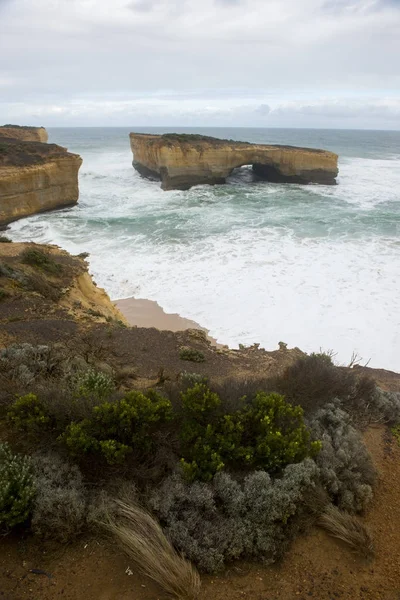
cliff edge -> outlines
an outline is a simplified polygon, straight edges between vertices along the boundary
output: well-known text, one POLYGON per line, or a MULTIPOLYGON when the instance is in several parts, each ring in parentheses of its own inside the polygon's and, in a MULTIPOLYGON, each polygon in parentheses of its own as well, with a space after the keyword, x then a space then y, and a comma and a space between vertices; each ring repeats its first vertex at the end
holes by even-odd
POLYGON ((262 179, 273 182, 309 184, 314 183, 329 185, 335 184, 338 171, 338 156, 332 152, 317 149, 275 145, 252 144, 197 135, 175 134, 158 135, 130 133, 131 148, 134 156, 133 165, 142 175, 161 179, 163 190, 178 189, 184 190, 198 184, 223 184, 234 168, 251 164, 256 175, 262 179))
POLYGON ((46 143, 48 140, 48 133, 44 127, 35 127, 23 126, 7 124, 8 125, 0 126, 0 137, 3 137, 17 139, 21 141, 32 142, 39 142, 46 143))
POLYGON ((0 227, 20 218, 32 215, 37 213, 68 206, 76 203, 79 197, 78 178, 78 172, 83 159, 78 155, 69 153, 66 149, 54 144, 32 141, 26 141, 2 135, 4 128, 0 128, 0 227))

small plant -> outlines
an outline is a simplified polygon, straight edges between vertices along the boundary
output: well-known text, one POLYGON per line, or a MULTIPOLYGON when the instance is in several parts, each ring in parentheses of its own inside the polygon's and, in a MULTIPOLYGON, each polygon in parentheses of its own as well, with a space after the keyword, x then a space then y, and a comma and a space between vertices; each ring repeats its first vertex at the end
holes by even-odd
POLYGON ((182 384, 188 387, 191 387, 198 383, 207 385, 208 381, 208 380, 207 376, 198 373, 183 371, 180 375, 180 377, 182 384))
POLYGON ((400 424, 399 424, 395 426, 391 429, 391 431, 398 444, 400 445, 400 424))
POLYGON ((78 456, 90 452, 100 452, 110 465, 123 462, 128 454, 135 452, 139 456, 148 455, 154 448, 153 435, 161 425, 172 418, 172 407, 170 401, 151 390, 145 394, 137 391, 130 392, 123 398, 116 402, 104 402, 93 408, 91 417, 78 423, 71 423, 60 438, 66 445, 71 455, 78 456))
POLYGON ((167 477, 158 488, 152 490, 149 505, 163 524, 165 533, 177 549, 181 551, 190 560, 196 563, 201 570, 213 573, 223 569, 224 564, 240 558, 252 558, 271 563, 282 555, 293 531, 291 524, 305 496, 313 493, 318 470, 314 462, 306 458, 303 462, 286 466, 279 478, 273 479, 264 471, 255 471, 235 479, 234 475, 225 471, 218 472, 210 483, 187 483, 177 474, 167 477))
POLYGON ((328 533, 347 544, 354 552, 366 558, 372 558, 374 554, 374 548, 371 536, 364 524, 351 514, 341 511, 333 505, 329 505, 322 514, 319 520, 319 525, 325 529, 328 533))
POLYGON ((61 273, 62 269, 62 265, 56 262, 51 256, 51 255, 40 250, 31 248, 26 248, 22 253, 22 262, 31 266, 37 267, 46 272, 50 274, 57 275, 61 273))
POLYGON ((4 526, 10 528, 25 521, 30 515, 32 508, 33 499, 35 495, 35 488, 33 480, 32 466, 30 461, 27 457, 13 453, 10 447, 6 442, 0 445, 0 526, 4 526))
POLYGON ((111 395, 115 388, 112 378, 106 374, 93 369, 89 369, 81 373, 78 376, 75 383, 75 391, 77 396, 84 398, 94 398, 95 400, 102 401, 106 399, 111 395))
POLYGON ((99 311, 89 308, 88 308, 86 312, 90 315, 96 317, 104 318, 105 316, 104 314, 99 311))
POLYGON ((83 483, 82 476, 77 466, 65 462, 56 454, 36 455, 32 460, 34 481, 37 492, 34 502, 31 525, 34 534, 46 539, 54 539, 64 543, 68 542, 82 531, 86 525, 87 503, 87 495, 83 483))
POLYGON ((134 562, 139 571, 154 581, 171 597, 181 600, 194 600, 198 595, 200 588, 200 577, 195 568, 182 556, 176 551, 156 520, 146 511, 130 499, 126 502, 119 499, 114 499, 114 514, 107 513, 106 518, 98 523, 113 536, 116 542, 134 562))
POLYGON ((0 243, 11 243, 12 241, 11 239, 5 236, 1 235, 0 236, 0 243))
POLYGON ((321 449, 321 442, 311 440, 311 436, 304 422, 302 409, 285 402, 284 398, 278 394, 258 393, 253 400, 231 414, 224 414, 218 394, 211 392, 205 384, 197 384, 182 394, 183 417, 180 432, 182 458, 181 463, 187 481, 199 480, 210 481, 217 472, 228 466, 234 469, 261 469, 271 472, 279 471, 288 464, 300 462, 308 456, 314 456, 321 449))
POLYGON ((4 300, 9 297, 10 294, 5 290, 1 288, 0 289, 0 302, 4 300))
POLYGON ((182 360, 194 362, 204 362, 205 358, 204 354, 200 351, 189 347, 184 346, 180 348, 179 354, 179 358, 182 360))
POLYGON ((7 417, 10 423, 19 429, 32 432, 34 431, 38 431, 49 424, 50 418, 42 402, 33 394, 27 394, 27 395, 19 397, 13 404, 7 414, 7 417))
POLYGON ((334 398, 348 398, 353 394, 356 386, 356 378, 353 372, 335 366, 332 361, 331 355, 324 353, 315 353, 302 357, 286 369, 284 373, 274 381, 274 390, 282 394, 290 402, 301 405, 306 413, 310 413, 323 406, 334 398))

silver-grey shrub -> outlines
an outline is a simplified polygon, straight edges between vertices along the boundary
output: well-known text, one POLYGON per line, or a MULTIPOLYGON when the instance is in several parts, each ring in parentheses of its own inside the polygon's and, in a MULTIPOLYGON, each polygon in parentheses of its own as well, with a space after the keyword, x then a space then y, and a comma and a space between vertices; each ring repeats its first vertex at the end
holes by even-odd
POLYGON ((37 492, 34 505, 31 524, 33 533, 43 538, 54 539, 63 542, 70 541, 84 529, 86 523, 87 497, 81 474, 77 466, 64 462, 57 454, 36 455, 33 459, 34 481, 37 492))
POLYGON ((365 509, 372 498, 372 488, 375 478, 375 472, 372 461, 359 433, 353 426, 350 416, 336 404, 332 403, 327 405, 316 413, 309 424, 313 436, 322 442, 322 448, 315 459, 316 463, 320 470, 319 478, 322 485, 328 492, 334 502, 343 510, 354 513, 365 509))
POLYGON ((43 345, 34 345, 27 343, 13 344, 0 351, 0 370, 8 378, 16 382, 22 386, 29 386, 42 377, 47 378, 51 376, 62 376, 69 367, 69 359, 67 351, 63 344, 43 345))
POLYGON ((272 563, 281 552, 286 536, 286 524, 295 513, 305 494, 313 487, 319 470, 311 459, 305 459, 303 462, 287 466, 284 470, 281 478, 273 480, 265 471, 258 471, 250 474, 242 481, 235 480, 229 473, 221 472, 215 476, 212 483, 198 483, 186 484, 178 473, 167 478, 151 495, 149 501, 150 507, 158 517, 171 541, 189 559, 196 563, 202 571, 215 572, 222 569, 225 562, 242 557, 251 557, 272 563))

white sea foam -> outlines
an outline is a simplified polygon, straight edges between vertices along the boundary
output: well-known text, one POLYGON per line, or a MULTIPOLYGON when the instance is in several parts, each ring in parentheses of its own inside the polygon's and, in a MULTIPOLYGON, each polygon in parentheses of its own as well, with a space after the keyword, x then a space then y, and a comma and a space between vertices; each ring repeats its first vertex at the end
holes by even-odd
POLYGON ((320 186, 285 186, 251 183, 249 173, 235 173, 230 185, 218 187, 201 186, 186 192, 162 192, 158 183, 143 180, 131 167, 125 151, 97 150, 86 155, 80 179, 81 197, 79 206, 62 212, 40 215, 12 224, 12 238, 55 243, 74 253, 90 251, 90 267, 96 281, 115 299, 134 295, 155 300, 168 312, 177 312, 206 326, 214 337, 231 345, 259 342, 269 349, 276 348, 280 340, 308 351, 331 348, 338 352, 338 359, 345 363, 356 350, 371 365, 400 371, 400 230, 399 204, 400 200, 400 157, 394 154, 385 160, 346 156, 341 164, 340 185, 332 188, 320 186))

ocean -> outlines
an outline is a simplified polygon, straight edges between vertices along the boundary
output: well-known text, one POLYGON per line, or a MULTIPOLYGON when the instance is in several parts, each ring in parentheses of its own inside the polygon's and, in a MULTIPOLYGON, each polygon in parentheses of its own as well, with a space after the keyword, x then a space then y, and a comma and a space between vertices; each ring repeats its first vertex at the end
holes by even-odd
POLYGON ((98 285, 105 288, 113 300, 133 296, 157 301, 167 312, 177 313, 200 323, 219 341, 234 347, 256 343, 270 350, 277 348, 280 341, 307 351, 334 350, 338 364, 347 364, 355 351, 361 359, 361 364, 400 371, 400 132, 374 131, 223 128, 55 128, 49 129, 49 140, 82 155, 79 204, 73 208, 34 216, 12 224, 8 234, 15 241, 25 240, 56 244, 73 253, 89 252, 90 271, 98 285), (159 183, 144 179, 133 169, 128 135, 130 131, 199 133, 224 138, 262 143, 274 143, 325 148, 340 154, 338 186, 272 184, 253 181, 251 169, 244 167, 234 172, 225 186, 197 186, 188 191, 161 191, 159 183))

